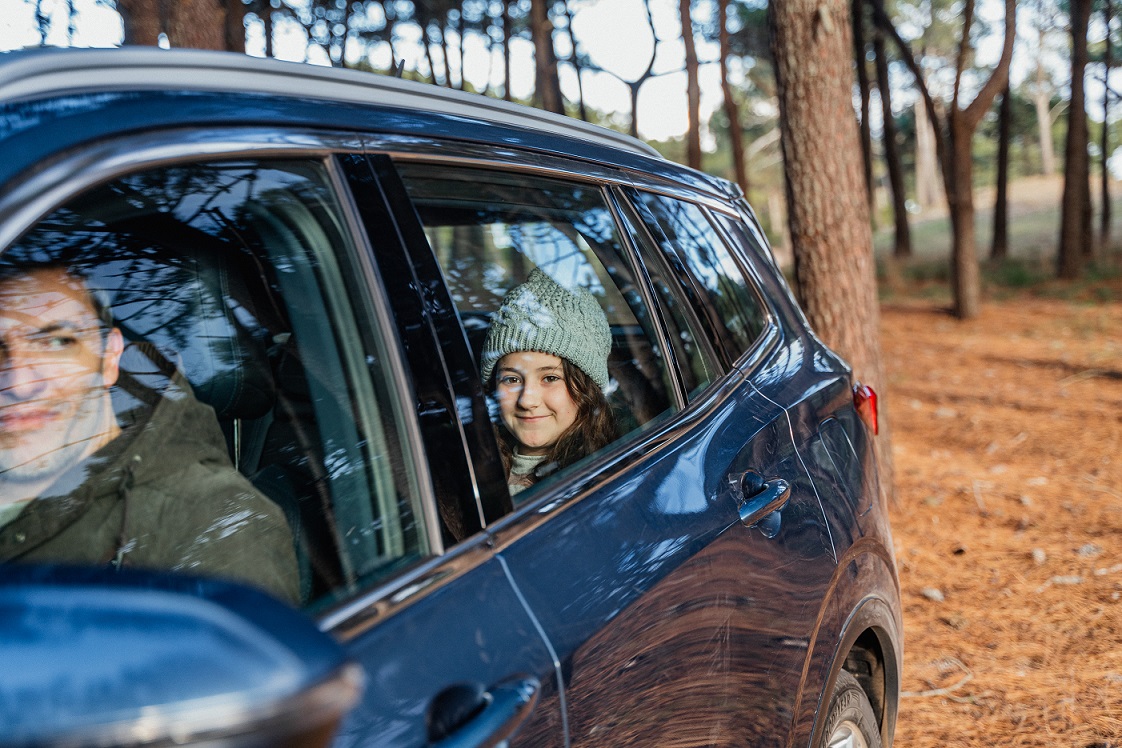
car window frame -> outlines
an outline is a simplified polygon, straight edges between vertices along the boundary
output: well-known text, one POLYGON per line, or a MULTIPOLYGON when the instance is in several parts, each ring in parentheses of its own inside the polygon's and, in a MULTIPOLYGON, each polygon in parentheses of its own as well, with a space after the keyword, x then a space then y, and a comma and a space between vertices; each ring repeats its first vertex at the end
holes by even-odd
MULTIPOLYGON (((6 228, 1 253, 16 242, 60 205, 99 185, 137 172, 164 167, 230 160, 304 160, 322 165, 343 217, 353 250, 347 259, 363 276, 359 285, 367 298, 353 300, 359 320, 371 321, 383 337, 397 375, 391 384, 395 395, 402 400, 403 430, 412 468, 418 477, 418 502, 423 516, 415 518, 428 535, 428 554, 321 609, 309 613, 324 631, 331 631, 345 640, 359 633, 388 612, 406 606, 417 595, 430 593, 485 559, 466 561, 482 554, 490 558, 487 533, 482 531, 451 549, 444 547, 440 534, 436 498, 430 474, 429 440, 413 406, 417 397, 403 363, 408 360, 390 309, 392 301, 379 279, 378 263, 357 210, 351 188, 337 162, 337 156, 364 156, 362 139, 354 133, 336 130, 313 130, 302 126, 284 127, 218 126, 187 129, 172 127, 119 135, 65 151, 47 160, 38 172, 19 182, 19 189, 0 197, 0 218, 6 228), (372 318, 364 310, 381 309, 372 318)), ((435 338, 423 336, 412 344, 437 350, 435 338)))

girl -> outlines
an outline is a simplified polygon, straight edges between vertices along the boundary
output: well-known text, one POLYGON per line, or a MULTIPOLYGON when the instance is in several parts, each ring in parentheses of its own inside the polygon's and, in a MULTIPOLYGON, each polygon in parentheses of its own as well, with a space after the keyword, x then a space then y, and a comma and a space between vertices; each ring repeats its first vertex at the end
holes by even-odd
POLYGON ((607 362, 613 339, 606 317, 594 297, 583 289, 571 293, 539 269, 533 270, 525 283, 509 291, 492 321, 482 353, 482 378, 499 402, 500 414, 499 444, 512 495, 609 444, 617 438, 617 424, 603 392, 609 381, 607 362))

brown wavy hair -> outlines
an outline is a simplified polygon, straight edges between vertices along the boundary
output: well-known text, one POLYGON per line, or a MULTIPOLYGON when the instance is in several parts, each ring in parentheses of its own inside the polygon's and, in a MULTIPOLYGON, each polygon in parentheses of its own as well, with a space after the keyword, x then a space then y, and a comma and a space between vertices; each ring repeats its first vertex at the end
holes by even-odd
MULTIPOLYGON (((573 423, 548 450, 543 460, 530 476, 530 485, 604 448, 619 437, 617 420, 611 407, 599 386, 582 370, 566 359, 562 358, 564 378, 569 395, 577 406, 577 415, 573 423)), ((504 426, 496 425, 496 431, 505 474, 509 476, 517 440, 504 426)), ((487 385, 490 395, 496 391, 496 374, 487 385)))

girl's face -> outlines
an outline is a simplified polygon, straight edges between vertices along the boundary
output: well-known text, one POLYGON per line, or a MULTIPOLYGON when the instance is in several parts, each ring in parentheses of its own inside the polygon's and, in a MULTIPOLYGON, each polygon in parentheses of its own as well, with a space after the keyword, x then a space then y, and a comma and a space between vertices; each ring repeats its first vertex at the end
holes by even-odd
POLYGON ((510 353, 500 359, 496 367, 496 393, 499 401, 501 417, 506 427, 519 443, 519 452, 525 455, 540 455, 545 453, 575 421, 578 414, 578 407, 571 397, 565 379, 562 359, 555 355, 529 351, 510 353))

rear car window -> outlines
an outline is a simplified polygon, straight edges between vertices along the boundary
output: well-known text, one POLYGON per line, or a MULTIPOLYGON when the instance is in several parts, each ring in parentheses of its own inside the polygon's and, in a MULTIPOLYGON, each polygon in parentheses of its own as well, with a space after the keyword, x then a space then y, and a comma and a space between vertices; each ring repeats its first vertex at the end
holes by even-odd
MULTIPOLYGON (((616 433, 620 437, 639 432, 677 408, 673 381, 664 355, 656 323, 620 239, 618 229, 603 191, 597 185, 497 171, 399 162, 398 169, 420 217, 429 242, 443 272, 482 375, 488 331, 507 294, 529 281, 537 270, 569 293, 589 294, 603 313, 611 334, 603 392, 610 405, 616 433)), ((502 423, 492 381, 484 381, 485 389, 492 393, 489 406, 496 424, 502 423)))
POLYGON ((639 212, 649 232, 666 253, 674 255, 685 267, 694 288, 708 303, 702 305, 704 320, 718 335, 733 361, 749 351, 764 329, 765 315, 759 299, 735 256, 710 222, 705 212, 695 204, 643 191, 634 191, 633 195, 638 204, 639 212))

